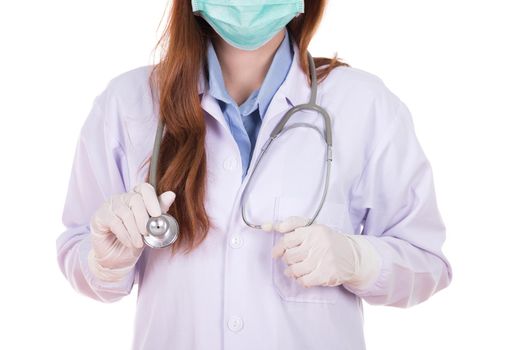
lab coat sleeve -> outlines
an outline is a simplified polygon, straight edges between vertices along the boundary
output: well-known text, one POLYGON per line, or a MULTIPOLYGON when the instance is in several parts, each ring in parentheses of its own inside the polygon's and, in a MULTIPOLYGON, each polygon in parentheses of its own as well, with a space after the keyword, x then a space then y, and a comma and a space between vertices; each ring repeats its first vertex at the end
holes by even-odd
POLYGON ((100 280, 94 276, 88 268, 87 255, 91 248, 90 231, 90 221, 97 208, 112 195, 126 192, 126 181, 127 167, 126 158, 120 143, 109 127, 110 120, 116 109, 107 107, 108 100, 106 90, 94 100, 92 109, 80 131, 80 136, 75 148, 74 159, 62 216, 62 221, 66 229, 58 238, 56 243, 58 263, 62 272, 75 290, 91 298, 104 302, 114 302, 129 294, 134 283, 139 263, 135 265, 134 269, 122 280, 118 282, 109 282, 100 280))
POLYGON ((416 137, 410 111, 403 102, 399 101, 394 117, 389 129, 375 147, 352 194, 351 209, 363 213, 363 228, 362 233, 376 249, 382 261, 379 274, 369 286, 360 289, 344 286, 350 291, 363 298, 367 303, 402 307, 408 307, 422 302, 438 291, 448 286, 452 278, 451 266, 441 249, 445 239, 445 226, 437 206, 431 166, 424 153, 416 137))

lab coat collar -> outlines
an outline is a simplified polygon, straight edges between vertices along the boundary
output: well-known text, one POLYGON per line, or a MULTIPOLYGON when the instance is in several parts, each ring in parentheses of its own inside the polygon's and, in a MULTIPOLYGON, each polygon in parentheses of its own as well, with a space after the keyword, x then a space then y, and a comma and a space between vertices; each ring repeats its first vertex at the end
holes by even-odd
MULTIPOLYGON (((290 69, 285 79, 273 97, 268 108, 265 118, 262 119, 264 124, 274 117, 283 113, 292 107, 309 101, 310 88, 306 74, 301 70, 299 58, 300 52, 297 44, 292 40, 294 52, 293 59, 290 69)), ((203 70, 201 70, 198 85, 198 90, 201 100, 201 105, 204 110, 212 116, 228 130, 229 128, 216 99, 208 93, 207 86, 207 82, 203 70)))

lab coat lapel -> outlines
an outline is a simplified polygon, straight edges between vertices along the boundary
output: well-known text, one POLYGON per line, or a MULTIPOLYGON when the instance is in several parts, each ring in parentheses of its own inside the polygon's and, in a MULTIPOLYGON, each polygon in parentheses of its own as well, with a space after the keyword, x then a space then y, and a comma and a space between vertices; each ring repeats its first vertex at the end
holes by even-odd
POLYGON ((211 95, 207 91, 201 95, 201 105, 203 110, 217 120, 222 126, 226 131, 230 132, 229 127, 224 117, 217 100, 211 95))
POLYGON ((272 130, 288 110, 294 106, 308 102, 310 89, 308 85, 307 77, 300 67, 299 58, 299 50, 297 45, 293 41, 294 55, 293 60, 289 71, 284 81, 275 94, 264 117, 257 137, 254 154, 249 165, 248 174, 242 183, 242 188, 245 187, 245 183, 250 174, 253 172, 256 159, 264 143, 267 141, 272 130))
POLYGON ((308 84, 307 76, 302 70, 300 66, 300 50, 293 40, 294 57, 290 69, 284 81, 275 94, 269 106, 266 114, 263 119, 261 128, 263 129, 265 124, 269 122, 277 116, 282 116, 286 111, 292 107, 290 103, 294 106, 305 103, 309 101, 310 88, 308 84))
POLYGON ((203 70, 201 68, 199 80, 197 85, 199 97, 201 100, 201 106, 204 111, 215 119, 229 132, 229 128, 217 101, 214 97, 209 94, 207 87, 207 83, 205 75, 203 70))

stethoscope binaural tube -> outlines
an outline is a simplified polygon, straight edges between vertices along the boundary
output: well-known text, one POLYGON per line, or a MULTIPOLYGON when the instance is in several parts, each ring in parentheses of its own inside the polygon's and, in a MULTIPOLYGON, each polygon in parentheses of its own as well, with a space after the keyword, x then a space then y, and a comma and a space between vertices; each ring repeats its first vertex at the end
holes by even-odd
MULTIPOLYGON (((179 226, 177 220, 172 216, 164 212, 161 216, 155 217, 150 217, 146 225, 147 235, 143 235, 143 240, 146 245, 153 248, 163 248, 172 244, 177 240, 179 232, 179 226)), ((155 138, 152 156, 150 164, 149 175, 149 183, 153 186, 156 192, 157 186, 156 182, 157 174, 157 166, 160 148, 163 132, 163 122, 159 119, 157 130, 155 138)))

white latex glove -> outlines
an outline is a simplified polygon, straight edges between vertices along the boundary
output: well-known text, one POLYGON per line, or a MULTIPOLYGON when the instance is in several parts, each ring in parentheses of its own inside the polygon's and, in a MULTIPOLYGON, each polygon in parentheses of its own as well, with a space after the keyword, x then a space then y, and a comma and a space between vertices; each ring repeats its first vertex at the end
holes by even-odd
MULTIPOLYGON (((364 236, 348 234, 337 232, 325 225, 319 224, 306 225, 308 220, 302 217, 293 216, 275 225, 275 230, 284 234, 272 251, 272 258, 282 257, 288 265, 285 271, 286 275, 295 278, 303 287, 309 287, 317 285, 324 286, 336 286, 342 284, 361 289, 371 284, 377 277, 381 267, 381 258, 377 251, 364 236)), ((269 232, 272 228, 272 224, 265 224, 264 229, 269 232)))
POLYGON ((146 227, 149 216, 155 217, 167 212, 176 197, 173 191, 167 191, 157 197, 154 187, 148 183, 142 183, 134 187, 132 191, 112 196, 102 204, 93 216, 90 223, 92 248, 88 256, 88 263, 90 271, 98 278, 105 281, 119 281, 129 273, 139 258, 144 248, 142 236, 147 234, 146 227))

